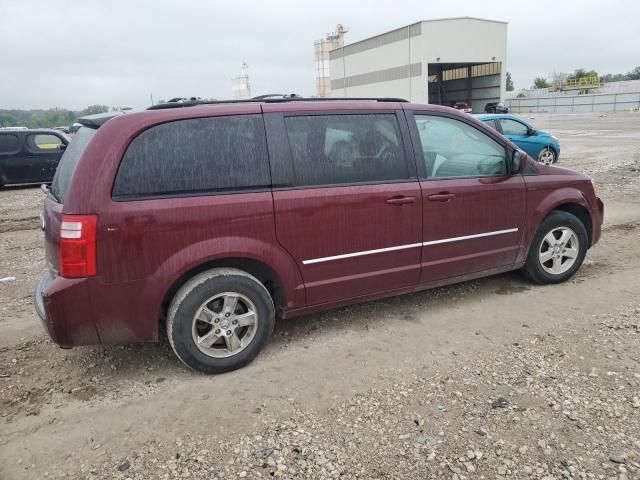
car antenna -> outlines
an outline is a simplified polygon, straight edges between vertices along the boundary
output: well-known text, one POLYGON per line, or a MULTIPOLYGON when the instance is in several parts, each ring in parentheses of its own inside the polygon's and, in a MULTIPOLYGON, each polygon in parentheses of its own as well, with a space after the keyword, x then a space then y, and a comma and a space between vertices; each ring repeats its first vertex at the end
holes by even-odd
MULTIPOLYGON (((547 149, 549 149, 551 144, 552 128, 553 109, 550 109, 549 122, 549 129, 548 133, 549 135, 548 140, 547 149)), ((557 97, 553 102, 554 104, 554 110, 556 107, 557 101, 557 97)), ((557 162, 558 161, 557 154, 556 152, 555 162, 556 161, 557 162)), ((555 81, 555 67, 554 70, 554 77, 553 81, 555 81)))
MULTIPOLYGON (((549 122, 548 140, 547 149, 550 149, 552 132, 552 125, 553 111, 554 110, 550 109, 549 122)), ((554 107, 555 109, 555 105, 557 100, 554 100, 554 107)), ((557 161, 557 153, 556 156, 555 161, 557 161)))

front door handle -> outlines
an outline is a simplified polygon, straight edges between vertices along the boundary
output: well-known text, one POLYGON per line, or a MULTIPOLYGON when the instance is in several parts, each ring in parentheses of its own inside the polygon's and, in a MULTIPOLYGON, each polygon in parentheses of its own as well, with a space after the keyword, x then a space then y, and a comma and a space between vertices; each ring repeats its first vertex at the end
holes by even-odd
POLYGON ((402 205, 406 204, 415 203, 416 201, 416 197, 414 196, 398 196, 387 199, 386 202, 391 205, 402 205))
POLYGON ((437 194, 432 194, 427 196, 428 200, 431 201, 447 202, 455 198, 455 194, 448 192, 441 192, 437 194))

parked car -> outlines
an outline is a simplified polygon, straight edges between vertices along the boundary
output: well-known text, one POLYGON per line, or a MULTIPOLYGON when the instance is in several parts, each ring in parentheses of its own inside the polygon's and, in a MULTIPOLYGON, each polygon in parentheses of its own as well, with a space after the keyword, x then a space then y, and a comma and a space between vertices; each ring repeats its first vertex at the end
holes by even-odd
POLYGON ((488 113, 502 113, 504 114, 509 113, 509 109, 503 103, 499 102, 490 102, 492 103, 487 103, 485 106, 485 112, 488 113))
POLYGON ((454 109, 462 111, 465 113, 472 113, 472 107, 468 104, 464 102, 456 102, 453 106, 454 109))
POLYGON ((47 129, 8 128, 0 130, 0 187, 10 184, 49 183, 51 182, 61 157, 70 140, 64 133, 57 130, 47 129))
POLYGON ((557 162, 560 154, 560 147, 559 140, 547 132, 535 129, 533 126, 520 118, 513 115, 491 114, 480 114, 475 116, 484 123, 501 133, 523 150, 530 156, 542 163, 547 164, 552 164, 557 162))
POLYGON ((477 119, 450 108, 381 99, 377 101, 274 99, 233 103, 209 102, 188 106, 159 105, 147 111, 118 115, 111 113, 85 118, 66 152, 44 201, 43 220, 47 269, 36 288, 35 307, 53 341, 63 346, 157 341, 162 324, 177 358, 193 369, 213 374, 239 368, 251 361, 271 338, 275 320, 458 282, 521 268, 533 282, 545 284, 566 281, 580 268, 587 250, 599 240, 604 209, 590 178, 584 174, 535 162, 514 144, 477 119))

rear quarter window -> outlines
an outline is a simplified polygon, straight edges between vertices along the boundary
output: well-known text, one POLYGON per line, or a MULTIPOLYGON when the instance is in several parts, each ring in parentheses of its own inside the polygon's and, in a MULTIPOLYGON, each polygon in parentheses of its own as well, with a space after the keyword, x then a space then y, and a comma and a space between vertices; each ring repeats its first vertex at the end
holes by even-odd
POLYGON ((17 153, 19 150, 19 141, 18 136, 14 134, 4 133, 0 133, 0 154, 8 154, 17 153))
POLYGON ((84 127, 79 129, 64 152, 58 165, 51 188, 52 195, 59 201, 63 202, 67 191, 70 185, 73 174, 84 151, 96 132, 96 130, 91 128, 84 127))
POLYGON ((263 121, 261 115, 240 115, 236 116, 193 119, 175 121, 155 126, 143 132, 133 140, 122 159, 113 190, 113 199, 132 199, 150 197, 218 193, 267 188, 271 185, 263 121))

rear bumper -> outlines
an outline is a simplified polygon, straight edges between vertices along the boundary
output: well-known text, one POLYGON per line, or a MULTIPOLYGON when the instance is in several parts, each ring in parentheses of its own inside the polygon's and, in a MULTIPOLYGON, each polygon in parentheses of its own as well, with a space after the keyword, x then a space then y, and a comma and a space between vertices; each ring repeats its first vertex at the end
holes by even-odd
POLYGON ((602 226, 604 219, 604 205, 602 201, 599 197, 596 197, 596 208, 593 214, 593 219, 592 246, 596 244, 599 240, 601 236, 601 232, 602 226))
POLYGON ((41 277, 36 287, 34 298, 34 307, 48 336, 56 343, 63 347, 68 347, 84 345, 92 345, 100 343, 93 318, 87 283, 87 279, 67 279, 54 275, 47 270, 41 277))
POLYGON ((50 282, 50 276, 48 272, 45 272, 41 277, 37 285, 34 294, 34 307, 44 327, 48 334, 48 329, 46 315, 42 296, 42 292, 45 291, 50 282))

